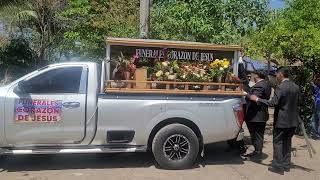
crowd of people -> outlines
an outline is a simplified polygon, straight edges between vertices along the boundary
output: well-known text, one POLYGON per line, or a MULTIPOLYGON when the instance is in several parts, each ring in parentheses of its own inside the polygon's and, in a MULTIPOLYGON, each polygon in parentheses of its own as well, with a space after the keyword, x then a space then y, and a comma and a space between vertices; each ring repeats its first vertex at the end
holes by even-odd
MULTIPOLYGON (((249 131, 254 151, 249 154, 243 154, 247 157, 256 162, 262 161, 263 155, 263 146, 266 123, 269 118, 269 114, 268 107, 274 107, 273 138, 273 159, 272 163, 268 169, 269 171, 283 175, 285 172, 289 172, 291 167, 291 158, 292 138, 299 123, 299 103, 301 100, 299 86, 289 79, 290 73, 290 68, 286 67, 279 67, 276 72, 277 86, 274 90, 273 98, 270 98, 272 91, 271 85, 268 80, 268 73, 264 70, 257 70, 251 74, 251 80, 248 79, 242 62, 240 60, 239 71, 239 76, 244 84, 244 90, 247 92, 245 108, 245 121, 249 131), (254 83, 250 85, 249 81, 254 83)), ((314 110, 314 114, 312 122, 313 132, 314 136, 320 138, 320 128, 319 124, 320 112, 320 75, 316 75, 312 84, 314 88, 315 99, 314 110)))

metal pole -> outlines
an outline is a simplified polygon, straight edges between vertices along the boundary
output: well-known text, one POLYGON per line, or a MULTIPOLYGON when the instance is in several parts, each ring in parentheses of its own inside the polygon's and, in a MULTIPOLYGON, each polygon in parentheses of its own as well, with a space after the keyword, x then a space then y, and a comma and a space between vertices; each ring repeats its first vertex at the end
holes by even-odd
POLYGON ((150 0, 140 0, 140 38, 147 39, 149 36, 149 30, 150 12, 150 0))
POLYGON ((268 75, 270 75, 271 67, 270 57, 270 53, 268 52, 267 51, 265 55, 267 56, 265 56, 267 61, 267 67, 268 75))
POLYGON ((110 70, 111 72, 110 67, 110 62, 111 58, 110 53, 110 46, 108 43, 106 46, 106 60, 105 67, 106 65, 105 69, 106 73, 105 76, 106 80, 110 80, 111 79, 110 77, 111 73, 110 70))

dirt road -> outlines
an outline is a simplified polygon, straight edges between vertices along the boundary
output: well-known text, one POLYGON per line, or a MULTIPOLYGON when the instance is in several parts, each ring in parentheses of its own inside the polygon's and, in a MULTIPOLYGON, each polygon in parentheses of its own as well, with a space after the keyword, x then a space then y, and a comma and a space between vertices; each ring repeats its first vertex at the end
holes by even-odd
MULTIPOLYGON (((205 157, 199 160, 195 167, 191 169, 178 171, 169 171, 159 169, 151 155, 147 153, 130 154, 100 154, 68 155, 33 155, 9 156, 0 160, 0 180, 103 180, 125 180, 129 179, 138 180, 156 180, 160 179, 189 180, 211 180, 215 179, 220 180, 270 180, 274 179, 281 180, 320 180, 320 157, 318 153, 313 159, 309 158, 308 153, 304 147, 304 140, 299 137, 295 137, 293 145, 295 149, 293 160, 294 165, 292 171, 282 176, 268 172, 267 168, 271 161, 272 153, 272 137, 267 134, 265 138, 265 159, 259 164, 243 159, 233 151, 228 151, 228 146, 224 143, 213 144, 206 147, 205 152, 205 157)), ((320 152, 320 141, 312 141, 318 152, 320 152)), ((250 147, 249 152, 253 149, 250 147)))

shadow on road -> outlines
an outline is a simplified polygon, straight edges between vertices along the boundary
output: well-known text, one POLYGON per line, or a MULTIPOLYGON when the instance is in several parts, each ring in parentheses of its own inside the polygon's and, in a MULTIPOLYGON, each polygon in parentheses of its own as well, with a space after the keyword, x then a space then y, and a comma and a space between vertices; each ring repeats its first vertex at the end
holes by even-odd
MULTIPOLYGON (((57 170, 78 169, 100 169, 123 168, 142 168, 154 166, 157 168, 159 168, 152 155, 152 153, 149 152, 145 153, 128 153, 106 154, 74 154, 52 155, 25 155, 7 156, 3 157, 0 161, 0 171, 12 172, 25 171, 57 170)), ((228 149, 227 143, 214 143, 216 144, 211 144, 205 147, 205 158, 200 158, 193 168, 205 167, 207 165, 239 164, 244 164, 243 160, 237 151, 228 149)))
POLYGON ((210 144, 205 147, 205 152, 204 150, 205 155, 199 162, 199 166, 200 164, 203 168, 204 167, 207 165, 211 165, 238 164, 244 164, 244 161, 245 159, 241 157, 239 151, 236 149, 230 149, 226 143, 213 143, 215 144, 210 144))

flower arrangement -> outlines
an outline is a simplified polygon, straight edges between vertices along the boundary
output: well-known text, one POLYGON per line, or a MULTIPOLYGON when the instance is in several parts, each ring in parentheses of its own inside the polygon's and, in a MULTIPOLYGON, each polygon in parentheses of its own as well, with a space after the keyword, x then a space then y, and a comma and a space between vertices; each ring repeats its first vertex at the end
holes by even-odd
POLYGON ((170 61, 157 62, 154 68, 154 72, 155 72, 152 78, 153 80, 162 81, 174 81, 178 79, 178 75, 180 71, 180 68, 178 63, 176 59, 175 61, 170 62, 170 61))
POLYGON ((132 62, 134 62, 134 59, 132 58, 129 59, 129 58, 124 57, 123 53, 121 52, 117 59, 112 61, 115 65, 114 75, 116 79, 124 79, 129 80, 127 79, 132 79, 132 78, 134 74, 136 69, 136 65, 132 62))
POLYGON ((208 63, 196 63, 184 62, 178 63, 178 60, 170 61, 165 61, 161 62, 161 61, 157 62, 154 68, 154 72, 151 79, 159 81, 173 81, 196 82, 204 82, 217 81, 217 78, 222 76, 226 77, 230 67, 230 62, 226 59, 221 60, 217 59, 216 60, 208 63))
POLYGON ((216 80, 221 77, 227 73, 228 73, 230 67, 230 63, 229 60, 225 59, 221 60, 217 59, 213 61, 210 64, 210 72, 209 72, 212 79, 215 80, 216 80))
POLYGON ((197 82, 208 82, 210 81, 210 77, 208 73, 207 72, 207 67, 209 66, 202 64, 198 63, 194 64, 188 63, 184 63, 183 65, 182 63, 181 69, 180 76, 179 76, 182 81, 197 82))
POLYGON ((152 80, 157 81, 172 81, 195 82, 222 82, 222 77, 224 82, 238 82, 238 79, 230 74, 230 61, 226 59, 216 59, 210 62, 188 62, 184 61, 180 62, 178 60, 170 61, 166 60, 162 61, 159 59, 154 59, 154 61, 150 61, 147 59, 140 58, 137 54, 133 55, 131 58, 127 58, 121 53, 115 63, 116 68, 115 69, 116 73, 119 77, 116 79, 132 79, 133 76, 137 67, 138 66, 143 65, 148 67, 148 77, 152 80), (153 67, 149 67, 151 64, 155 64, 153 67))

